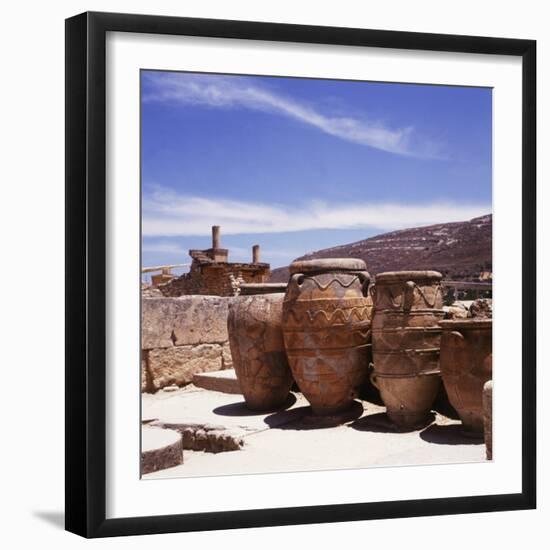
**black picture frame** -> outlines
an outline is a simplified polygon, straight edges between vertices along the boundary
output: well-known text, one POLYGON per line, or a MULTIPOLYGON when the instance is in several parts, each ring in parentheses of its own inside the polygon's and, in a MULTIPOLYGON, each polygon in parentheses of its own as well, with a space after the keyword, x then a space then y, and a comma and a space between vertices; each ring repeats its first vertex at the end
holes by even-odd
POLYGON ((528 509, 536 508, 536 176, 536 42, 532 40, 434 34, 220 20, 89 12, 66 19, 66 530, 87 537, 99 537, 330 522, 528 509), (522 325, 522 489, 520 493, 450 498, 316 506, 106 519, 106 411, 106 154, 105 149, 106 127, 105 93, 106 87, 105 43, 107 31, 281 41, 286 42, 346 45, 518 56, 522 61, 523 112, 522 129, 522 325))

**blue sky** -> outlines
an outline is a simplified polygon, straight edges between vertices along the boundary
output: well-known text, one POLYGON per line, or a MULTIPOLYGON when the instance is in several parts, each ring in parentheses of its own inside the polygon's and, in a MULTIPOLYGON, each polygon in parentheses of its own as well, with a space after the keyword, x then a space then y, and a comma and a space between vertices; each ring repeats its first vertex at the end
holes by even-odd
POLYGON ((250 260, 252 244, 262 245, 262 259, 276 267, 288 264, 293 258, 314 250, 351 242, 396 229, 467 219, 491 212, 492 95, 490 89, 330 80, 147 71, 142 71, 142 142, 142 265, 189 262, 188 248, 209 248, 211 225, 221 225, 223 247, 230 248, 230 261, 250 260))

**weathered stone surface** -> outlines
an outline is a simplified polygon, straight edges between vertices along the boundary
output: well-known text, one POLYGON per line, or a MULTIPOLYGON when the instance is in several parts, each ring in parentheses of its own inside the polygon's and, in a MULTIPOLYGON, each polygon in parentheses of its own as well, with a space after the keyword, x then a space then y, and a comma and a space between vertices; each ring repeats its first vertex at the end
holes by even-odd
POLYGON ((218 372, 198 373, 193 376, 193 384, 198 387, 209 390, 232 394, 242 394, 241 386, 234 370, 232 368, 218 372))
POLYGON ((142 285, 142 298, 148 298, 163 297, 163 294, 157 288, 150 286, 143 287, 142 285))
POLYGON ((142 427, 141 471, 142 475, 183 464, 183 454, 182 437, 179 432, 146 425, 142 427))
POLYGON ((150 389, 149 378, 147 370, 147 352, 142 351, 141 356, 141 391, 146 392, 150 389))
POLYGON ((183 449, 216 453, 239 450, 244 446, 244 440, 241 434, 235 431, 227 430, 220 426, 198 425, 173 424, 175 425, 163 424, 173 430, 177 430, 181 435, 183 449))
POLYGON ((445 319, 463 319, 467 318, 469 313, 467 308, 461 301, 455 301, 452 305, 448 306, 444 306, 443 309, 445 312, 445 319))
POLYGON ((492 318, 492 299, 477 299, 471 304, 470 309, 470 317, 475 318, 484 318, 488 319, 492 318))
POLYGON ((224 343, 228 340, 227 330, 228 298, 213 296, 186 296, 178 298, 142 298, 142 349, 169 348, 175 346, 210 343, 224 343))
POLYGON ((233 367, 233 362, 229 342, 225 342, 222 346, 222 359, 223 369, 232 369, 233 367))
POLYGON ((247 263, 228 263, 223 254, 227 255, 228 250, 223 249, 219 250, 211 249, 206 251, 190 251, 193 261, 189 272, 182 275, 165 284, 158 287, 164 296, 174 297, 188 295, 234 296, 240 292, 240 283, 265 283, 270 275, 270 264, 262 263, 253 264, 247 263))
POLYGON ((174 384, 181 386, 191 382, 195 373, 209 371, 222 370, 222 346, 218 344, 202 344, 194 346, 179 346, 162 349, 149 350, 149 370, 153 389, 159 389, 174 384))

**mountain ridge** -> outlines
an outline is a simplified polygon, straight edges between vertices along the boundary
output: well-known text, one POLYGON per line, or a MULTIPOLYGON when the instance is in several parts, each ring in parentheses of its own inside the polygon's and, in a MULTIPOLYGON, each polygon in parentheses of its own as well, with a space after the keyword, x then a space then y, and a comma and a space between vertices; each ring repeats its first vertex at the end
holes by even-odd
MULTIPOLYGON (((398 230, 378 235, 354 242, 312 252, 295 259, 302 260, 321 258, 360 258, 364 260, 371 275, 387 271, 414 270, 439 270, 445 278, 455 280, 486 280, 492 278, 492 213, 466 221, 445 223, 398 230)), ((288 280, 288 266, 272 270, 270 282, 284 282, 288 280)))

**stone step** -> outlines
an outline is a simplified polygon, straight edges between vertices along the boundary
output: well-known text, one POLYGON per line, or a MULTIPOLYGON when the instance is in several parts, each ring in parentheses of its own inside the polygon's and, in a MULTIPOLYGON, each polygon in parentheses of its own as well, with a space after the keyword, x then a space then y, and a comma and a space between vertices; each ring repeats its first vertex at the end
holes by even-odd
POLYGON ((153 427, 146 425, 142 425, 141 462, 141 471, 142 475, 172 467, 177 466, 183 463, 183 453, 182 436, 178 431, 153 427))
POLYGON ((209 390, 232 394, 242 394, 241 388, 234 369, 225 369, 227 370, 199 373, 194 374, 193 379, 193 384, 198 387, 209 390))

